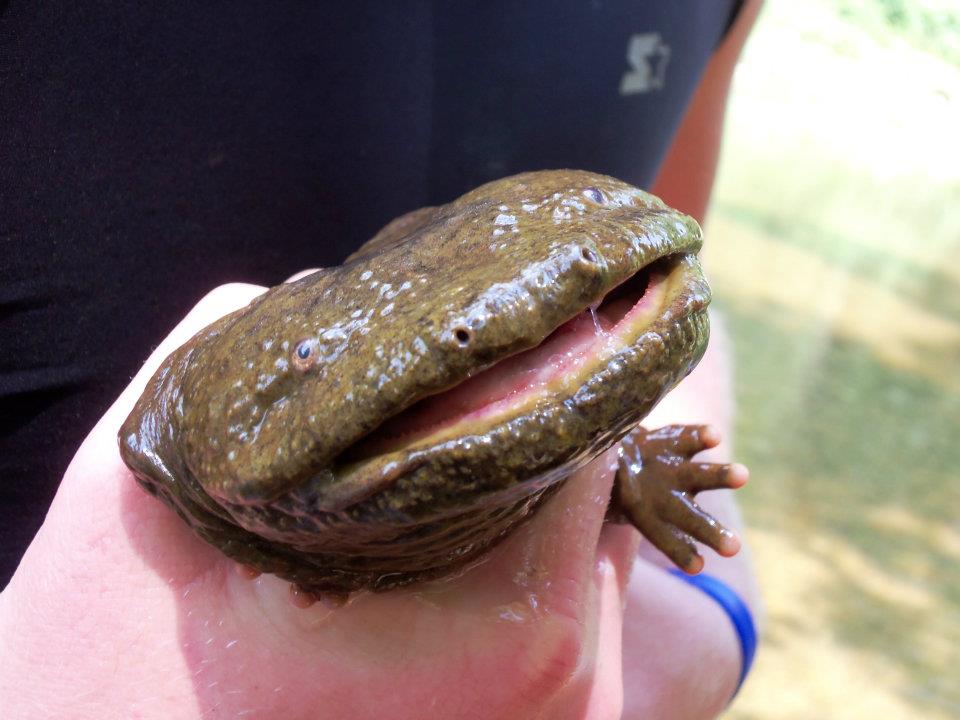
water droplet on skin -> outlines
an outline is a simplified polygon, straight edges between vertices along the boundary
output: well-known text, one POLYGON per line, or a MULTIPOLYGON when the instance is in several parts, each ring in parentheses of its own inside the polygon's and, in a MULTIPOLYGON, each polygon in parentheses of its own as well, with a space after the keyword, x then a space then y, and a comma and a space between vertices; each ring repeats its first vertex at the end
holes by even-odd
POLYGON ((524 623, 529 619, 530 609, 520 601, 516 601, 498 608, 498 613, 499 618, 505 621, 515 623, 524 623))

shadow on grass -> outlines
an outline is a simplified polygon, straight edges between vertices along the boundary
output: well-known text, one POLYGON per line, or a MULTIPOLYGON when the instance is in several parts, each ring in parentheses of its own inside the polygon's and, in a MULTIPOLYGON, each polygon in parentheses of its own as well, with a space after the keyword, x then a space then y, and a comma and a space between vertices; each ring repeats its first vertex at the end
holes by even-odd
MULTIPOLYGON (((960 511, 960 489, 956 482, 960 460, 960 395, 931 381, 884 365, 868 346, 830 336, 820 324, 784 311, 729 300, 723 307, 737 345, 738 456, 750 465, 755 480, 742 496, 750 523, 788 538, 827 573, 805 590, 810 608, 820 608, 830 636, 855 651, 880 657, 895 668, 903 681, 898 689, 913 707, 960 717, 960 686, 944 679, 955 675, 960 644, 960 551, 956 541, 960 511)), ((766 639, 775 645, 803 630, 774 613, 766 639)))
MULTIPOLYGON (((849 236, 801 217, 781 214, 727 201, 720 205, 721 212, 731 219, 763 232, 771 241, 780 242, 814 253, 826 262, 864 280, 881 283, 912 303, 935 315, 951 320, 960 319, 960 284, 948 272, 916 263, 865 244, 851 244, 849 236)), ((923 249, 923 238, 908 238, 906 240, 923 249)))

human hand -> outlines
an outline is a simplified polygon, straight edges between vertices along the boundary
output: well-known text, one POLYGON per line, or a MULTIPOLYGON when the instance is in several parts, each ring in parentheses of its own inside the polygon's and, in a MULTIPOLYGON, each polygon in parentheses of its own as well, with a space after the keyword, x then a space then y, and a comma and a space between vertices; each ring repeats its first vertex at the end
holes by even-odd
POLYGON ((341 609, 317 604, 302 610, 289 601, 288 585, 272 576, 245 577, 228 558, 201 541, 166 507, 142 491, 118 456, 116 433, 151 374, 168 353, 214 319, 245 304, 264 288, 232 284, 213 291, 178 325, 86 439, 68 469, 45 522, 0 601, 0 703, 6 717, 332 717, 618 718, 622 694, 621 641, 625 587, 638 539, 632 528, 602 524, 616 463, 611 452, 575 474, 547 504, 482 563, 455 578, 382 594, 360 594, 341 609))

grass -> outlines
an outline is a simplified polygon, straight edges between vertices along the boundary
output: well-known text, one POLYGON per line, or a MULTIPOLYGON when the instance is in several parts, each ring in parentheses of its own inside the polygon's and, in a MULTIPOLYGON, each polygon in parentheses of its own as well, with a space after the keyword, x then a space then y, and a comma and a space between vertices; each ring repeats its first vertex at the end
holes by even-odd
POLYGON ((741 494, 767 605, 767 623, 755 673, 727 716, 735 719, 832 717, 960 718, 960 570, 960 320, 960 141, 960 68, 940 44, 882 14, 940 9, 934 1, 916 4, 769 0, 736 78, 714 208, 707 226, 706 266, 737 343, 738 455, 750 465, 755 479, 741 494))
POLYGON ((841 17, 871 32, 878 42, 888 44, 892 38, 906 41, 915 47, 933 52, 948 61, 960 65, 960 10, 952 0, 838 0, 836 7, 841 17))

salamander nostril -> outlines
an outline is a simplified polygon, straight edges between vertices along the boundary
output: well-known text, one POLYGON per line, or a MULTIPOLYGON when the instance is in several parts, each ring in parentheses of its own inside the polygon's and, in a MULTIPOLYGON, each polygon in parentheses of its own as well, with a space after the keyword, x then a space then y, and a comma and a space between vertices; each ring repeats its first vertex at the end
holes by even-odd
POLYGON ((459 327, 454 330, 454 335, 458 343, 462 346, 466 346, 472 340, 472 333, 467 327, 459 327))

